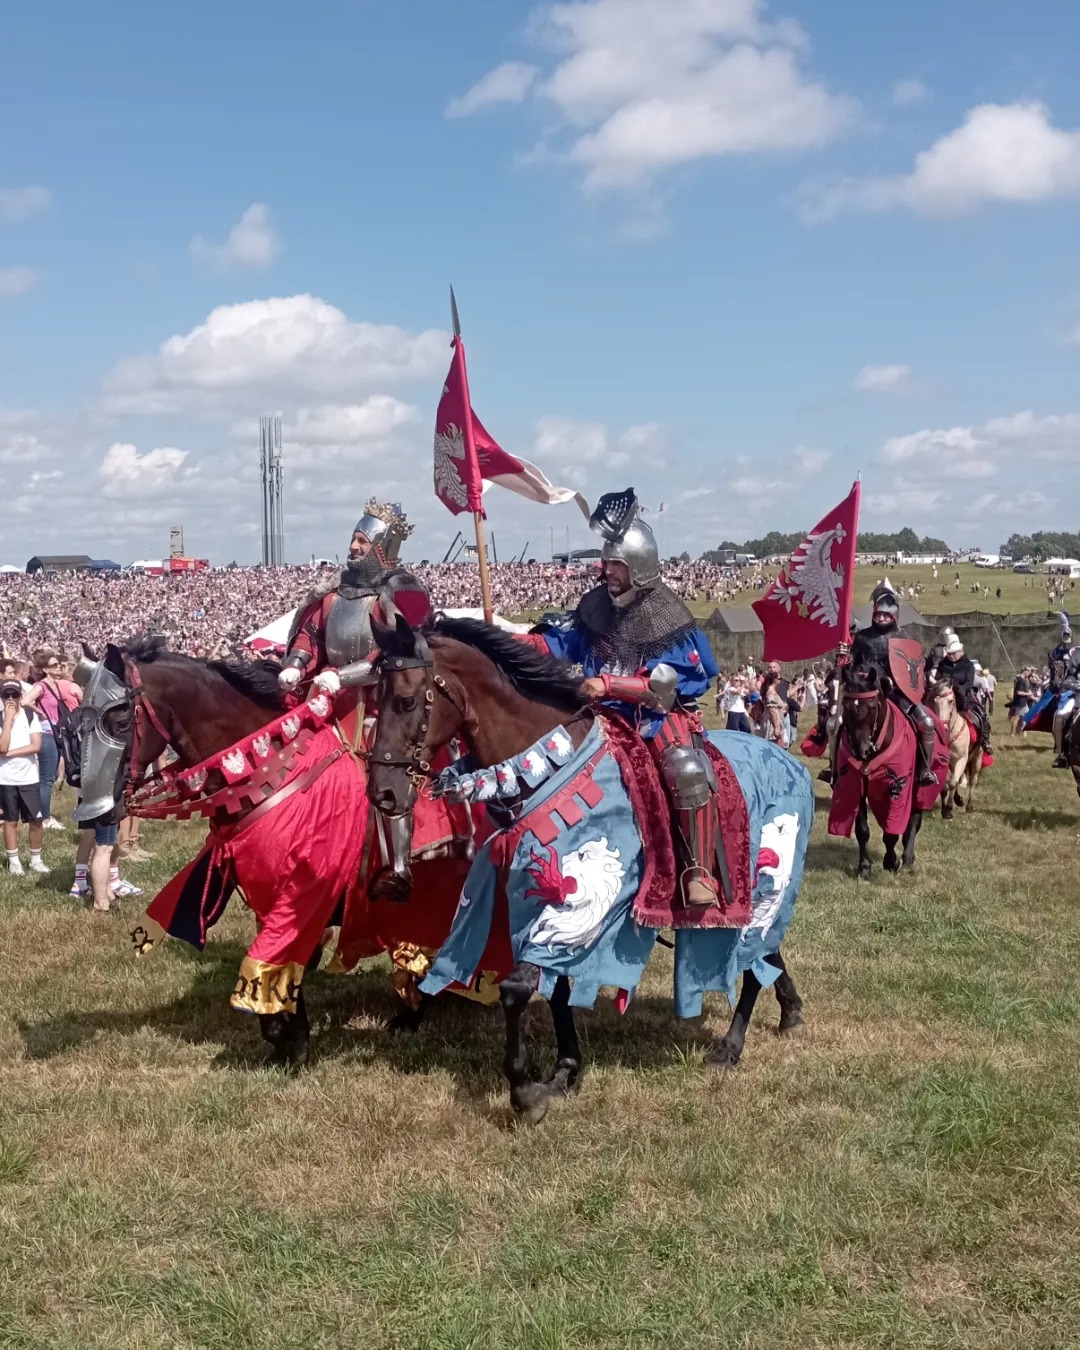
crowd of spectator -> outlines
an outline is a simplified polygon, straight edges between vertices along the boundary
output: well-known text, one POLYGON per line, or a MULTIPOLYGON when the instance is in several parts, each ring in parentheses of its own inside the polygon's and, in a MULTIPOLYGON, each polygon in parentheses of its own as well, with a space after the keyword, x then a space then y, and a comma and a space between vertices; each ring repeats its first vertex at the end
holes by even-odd
MULTIPOLYGON (((200 656, 224 655, 242 649, 245 638, 301 602, 329 571, 317 566, 225 568, 168 577, 133 574, 0 574, 0 640, 4 653, 25 659, 33 649, 46 645, 77 654, 80 642, 99 652, 105 643, 148 632, 163 635, 173 649, 200 656)), ((493 565, 490 569, 495 610, 508 617, 572 608, 584 590, 596 580, 595 569, 532 563, 493 565)), ((768 580, 759 569, 727 567, 694 562, 675 562, 665 569, 665 580, 683 597, 723 605, 746 593, 762 593, 768 580)), ((409 565, 430 592, 437 607, 476 608, 481 603, 479 575, 475 562, 409 565)))

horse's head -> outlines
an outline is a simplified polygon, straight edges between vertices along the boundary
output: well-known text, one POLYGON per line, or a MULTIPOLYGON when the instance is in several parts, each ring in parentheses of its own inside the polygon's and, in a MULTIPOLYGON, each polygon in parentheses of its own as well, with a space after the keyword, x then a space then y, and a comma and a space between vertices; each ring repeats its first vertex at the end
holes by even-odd
POLYGON ((193 766, 254 731, 284 709, 283 697, 277 685, 277 666, 268 662, 243 663, 200 660, 165 651, 163 638, 138 639, 122 647, 109 643, 100 662, 86 648, 75 674, 85 692, 81 708, 81 802, 76 816, 85 822, 112 813, 128 788, 139 784, 169 745, 175 750, 181 767, 193 766))
POLYGON ((131 688, 128 683, 125 656, 121 649, 109 643, 104 658, 96 661, 88 648, 84 647, 83 656, 75 673, 84 693, 79 712, 80 740, 79 766, 80 800, 74 816, 81 822, 89 822, 112 814, 123 795, 131 759, 134 723, 131 688))
POLYGON ((948 724, 956 710, 956 700, 955 691, 951 681, 947 679, 936 679, 927 691, 926 701, 934 710, 939 720, 948 724))
POLYGON ((449 741, 461 724, 461 701, 450 696, 436 699, 436 691, 447 691, 446 681, 436 670, 433 652, 422 632, 412 628, 401 614, 396 615, 393 627, 372 616, 372 633, 379 652, 380 680, 377 697, 378 710, 376 736, 369 759, 368 798, 383 815, 390 817, 404 816, 415 804, 419 783, 427 773, 434 754, 449 741))
POLYGON ((881 676, 875 668, 854 668, 846 667, 843 676, 842 723, 851 753, 856 760, 864 761, 872 757, 880 748, 878 742, 884 727, 888 699, 894 686, 887 676, 881 676))

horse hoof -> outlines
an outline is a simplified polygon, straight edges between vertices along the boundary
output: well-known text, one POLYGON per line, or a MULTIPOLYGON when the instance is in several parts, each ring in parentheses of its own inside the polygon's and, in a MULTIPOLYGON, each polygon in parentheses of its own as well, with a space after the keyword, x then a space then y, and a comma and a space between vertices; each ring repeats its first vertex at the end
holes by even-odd
POLYGON ((953 819, 954 813, 952 809, 944 809, 943 807, 941 815, 942 820, 947 821, 953 819))
POLYGON ((859 881, 867 881, 870 879, 871 871, 870 866, 858 868, 856 876, 859 881))
POLYGON ((704 1067, 712 1072, 721 1073, 727 1073, 734 1070, 737 1066, 740 1058, 740 1053, 727 1043, 721 1041, 704 1055, 704 1067))
POLYGON ((532 1126, 541 1123, 547 1114, 550 1106, 550 1097, 545 1085, 538 1083, 531 1083, 511 1091, 511 1104, 520 1121, 524 1124, 532 1126))
POLYGON ((415 1033, 419 1031, 423 1018, 423 1009, 404 1008, 387 1021, 387 1031, 392 1034, 415 1033))
POLYGON ((777 1036, 784 1037, 796 1035, 802 1032, 805 1027, 805 1019, 800 1011, 785 1014, 781 1019, 777 1031, 777 1036))

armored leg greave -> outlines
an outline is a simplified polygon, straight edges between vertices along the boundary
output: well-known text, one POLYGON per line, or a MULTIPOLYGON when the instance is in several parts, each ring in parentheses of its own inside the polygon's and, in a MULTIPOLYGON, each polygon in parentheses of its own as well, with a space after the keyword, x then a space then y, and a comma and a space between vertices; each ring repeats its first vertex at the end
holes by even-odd
POLYGON ((706 751, 694 745, 692 731, 687 720, 674 713, 668 717, 648 746, 659 767, 673 810, 674 821, 682 854, 681 892, 685 905, 696 907, 707 907, 716 903, 718 898, 714 869, 718 869, 727 896, 732 894, 730 876, 718 827, 715 798, 716 779, 706 751))
POLYGON ((408 900, 413 884, 410 863, 413 829, 413 814, 410 810, 403 816, 388 819, 375 814, 383 841, 388 844, 384 851, 390 857, 390 864, 379 872, 371 886, 371 897, 401 902, 408 900))
POLYGON ((913 703, 909 705, 917 736, 917 782, 927 784, 934 782, 933 760, 936 747, 936 733, 934 723, 928 711, 920 704, 913 703))

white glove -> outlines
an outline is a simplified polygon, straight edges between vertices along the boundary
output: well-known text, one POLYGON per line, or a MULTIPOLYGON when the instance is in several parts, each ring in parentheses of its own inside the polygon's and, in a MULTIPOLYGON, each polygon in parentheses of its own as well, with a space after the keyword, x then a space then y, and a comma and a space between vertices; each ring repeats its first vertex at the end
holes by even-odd
POLYGON ((302 673, 300 669, 294 666, 289 666, 279 671, 278 680, 279 687, 286 691, 292 690, 299 684, 302 673))
POLYGON ((317 674, 313 681, 313 686, 321 691, 333 696, 339 692, 342 686, 338 672, 331 667, 317 674))

